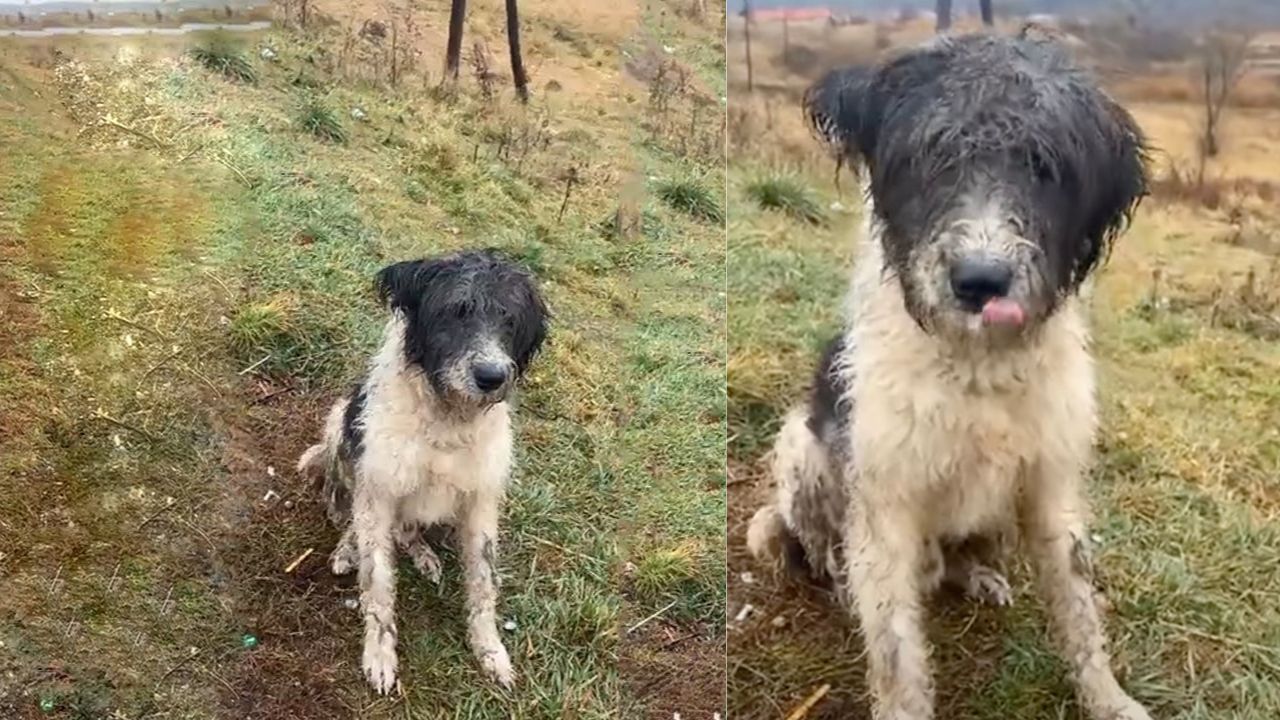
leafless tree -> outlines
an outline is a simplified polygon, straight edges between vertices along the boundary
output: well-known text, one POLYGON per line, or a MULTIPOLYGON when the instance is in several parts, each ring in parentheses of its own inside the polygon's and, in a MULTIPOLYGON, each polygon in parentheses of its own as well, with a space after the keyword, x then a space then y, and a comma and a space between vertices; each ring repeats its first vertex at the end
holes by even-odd
POLYGON ((523 64, 520 48, 517 0, 506 0, 506 19, 509 50, 515 90, 518 97, 523 103, 527 103, 529 98, 528 89, 528 79, 523 64))
POLYGON ((1253 38, 1252 32, 1243 28, 1224 29, 1220 28, 1209 33, 1203 38, 1199 61, 1194 68, 1197 73, 1203 112, 1201 120, 1200 155, 1201 177, 1205 160, 1216 156, 1220 150, 1219 134, 1223 110, 1230 101, 1232 93, 1246 70, 1246 61, 1248 48, 1253 38))

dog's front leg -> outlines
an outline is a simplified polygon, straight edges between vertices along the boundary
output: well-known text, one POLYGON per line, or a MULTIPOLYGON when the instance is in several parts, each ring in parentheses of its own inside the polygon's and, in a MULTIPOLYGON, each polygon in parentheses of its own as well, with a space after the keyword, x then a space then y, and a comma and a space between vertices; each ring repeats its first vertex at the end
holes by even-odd
POLYGON ((354 501, 353 525, 359 556, 360 605, 365 619, 365 634, 362 666, 367 679, 374 689, 381 694, 389 693, 395 685, 398 661, 396 651, 397 632, 394 615, 395 587, 395 553, 393 533, 394 505, 390 498, 382 497, 372 490, 376 483, 365 482, 360 484, 354 501))
POLYGON ((1094 720, 1150 720, 1149 714, 1121 688, 1113 674, 1106 649, 1103 626, 1095 603, 1089 542, 1085 524, 1085 504, 1080 486, 1080 471, 1070 463, 1058 463, 1056 471, 1053 463, 1041 462, 1033 472, 1022 510, 1023 532, 1037 571, 1040 591, 1046 603, 1056 636, 1071 667, 1084 705, 1094 720))
POLYGON ((464 567, 468 616, 468 635, 474 653, 486 673, 504 687, 510 687, 515 679, 509 657, 497 631, 496 604, 497 598, 496 563, 499 505, 499 497, 491 494, 480 494, 471 501, 462 524, 462 559, 464 567))
POLYGON ((866 498, 856 494, 851 503, 846 538, 849 561, 849 591, 859 618, 868 653, 869 683, 874 699, 876 720, 928 720, 933 717, 933 686, 929 662, 929 651, 923 627, 920 579, 926 544, 910 511, 895 511, 893 503, 873 502, 876 512, 869 512, 866 498))

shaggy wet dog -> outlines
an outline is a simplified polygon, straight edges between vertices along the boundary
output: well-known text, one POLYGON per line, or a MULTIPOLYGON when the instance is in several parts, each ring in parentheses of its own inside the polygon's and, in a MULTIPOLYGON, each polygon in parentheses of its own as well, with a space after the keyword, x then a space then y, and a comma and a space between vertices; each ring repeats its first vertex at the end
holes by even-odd
POLYGON ((390 313, 381 345, 363 381, 330 411, 321 441, 302 454, 298 470, 323 475, 330 517, 344 532, 331 557, 332 571, 341 575, 358 566, 361 609, 366 623, 362 666, 369 683, 382 694, 396 686, 395 560, 397 546, 406 552, 420 571, 439 583, 441 565, 424 531, 449 527, 457 537, 464 569, 469 642, 484 671, 505 687, 514 682, 510 660, 496 628, 496 554, 500 508, 512 466, 511 393, 546 337, 548 314, 532 276, 489 250, 393 264, 378 273, 375 287, 390 313))
POLYGON ((1122 689, 1112 672, 1093 590, 1084 482, 1096 426, 1094 377, 1081 290, 1146 191, 1145 144, 1136 123, 1051 41, 1025 35, 1015 38, 980 35, 936 39, 862 72, 830 75, 808 93, 809 112, 821 112, 867 170, 868 204, 862 245, 849 295, 847 327, 821 361, 810 403, 787 416, 771 456, 775 500, 754 515, 747 543, 758 558, 784 560, 833 581, 858 617, 868 650, 869 680, 879 720, 922 720, 933 717, 933 683, 922 615, 924 597, 946 581, 994 604, 1010 602, 1009 586, 998 570, 998 552, 1016 537, 1034 561, 1040 590, 1085 708, 1097 720, 1148 720, 1148 713, 1122 689))

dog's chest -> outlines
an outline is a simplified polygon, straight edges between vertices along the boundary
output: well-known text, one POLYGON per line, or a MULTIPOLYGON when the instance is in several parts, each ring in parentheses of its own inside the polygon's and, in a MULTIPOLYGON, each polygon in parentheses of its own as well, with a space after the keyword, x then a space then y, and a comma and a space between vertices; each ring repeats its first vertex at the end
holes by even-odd
POLYGON ((453 422, 409 406, 383 408, 383 412, 369 415, 363 460, 369 472, 365 475, 386 484, 385 489, 399 500, 400 514, 404 519, 430 523, 447 521, 455 516, 460 505, 475 493, 502 494, 511 462, 512 440, 507 406, 499 405, 466 422, 453 422))
POLYGON ((1036 416, 1027 412, 1021 396, 967 396, 957 393, 942 402, 922 410, 915 420, 917 430, 913 435, 913 455, 920 458, 923 472, 918 478, 923 483, 928 519, 941 535, 963 535, 1004 525, 1013 516, 1021 482, 1037 451, 1039 434, 1036 416))
POLYGON ((939 536, 958 536, 1003 527, 1012 520, 1023 481, 1042 448, 1046 417, 1031 383, 1014 383, 1004 388, 976 387, 934 367, 912 367, 908 362, 872 370, 864 365, 859 371, 866 373, 855 382, 853 437, 855 463, 859 468, 860 482, 873 485, 865 490, 904 504, 920 514, 920 522, 939 536))

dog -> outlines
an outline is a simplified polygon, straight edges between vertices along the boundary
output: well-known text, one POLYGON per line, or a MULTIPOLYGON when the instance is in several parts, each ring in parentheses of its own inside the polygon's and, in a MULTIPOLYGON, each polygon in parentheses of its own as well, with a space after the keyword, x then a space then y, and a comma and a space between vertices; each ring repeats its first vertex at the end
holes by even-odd
POLYGON ((532 275, 488 249, 392 264, 376 274, 376 294, 390 312, 381 344, 363 380, 328 412, 321 441, 304 452, 298 463, 299 472, 323 475, 329 517, 343 533, 331 557, 332 572, 342 575, 357 567, 365 630, 362 667, 367 680, 380 695, 391 691, 397 681, 397 628, 394 617, 396 547, 407 552, 420 572, 439 583, 441 563, 423 531, 451 527, 458 541, 464 571, 469 643, 485 673, 506 688, 515 682, 510 660, 496 628, 498 522, 501 506, 513 463, 510 396, 547 337, 549 314, 532 275))
POLYGON ((769 454, 775 494, 750 520, 746 545, 758 559, 831 581, 858 618, 868 652, 868 676, 877 720, 926 720, 934 715, 934 688, 922 615, 925 596, 946 583, 996 605, 1012 600, 998 562, 1014 538, 1029 552, 1059 642, 1086 710, 1095 720, 1150 720, 1147 711, 1124 691, 1112 673, 1094 593, 1084 483, 1096 429, 1095 380, 1085 316, 1088 282, 1146 194, 1149 150, 1133 119, 1051 40, 1026 33, 1012 37, 983 34, 938 38, 877 63, 869 72, 841 74, 817 85, 832 126, 867 169, 863 237, 848 296, 846 328, 822 356, 808 404, 789 411, 769 454))

